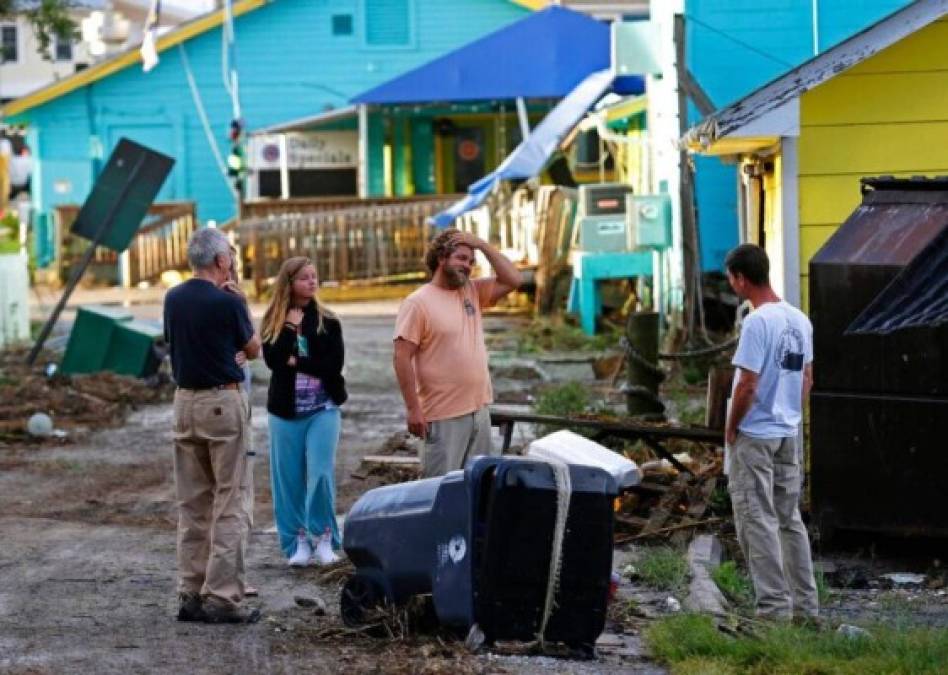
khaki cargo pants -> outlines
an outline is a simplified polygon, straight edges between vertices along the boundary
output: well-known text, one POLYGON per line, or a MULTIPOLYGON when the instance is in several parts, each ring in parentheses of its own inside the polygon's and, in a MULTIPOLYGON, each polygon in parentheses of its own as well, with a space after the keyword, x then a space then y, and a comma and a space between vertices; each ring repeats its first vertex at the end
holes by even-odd
POLYGON ((488 407, 484 406, 479 410, 453 418, 436 421, 429 423, 422 456, 423 477, 434 477, 443 475, 450 471, 463 468, 470 458, 480 455, 500 455, 499 451, 494 450, 491 439, 491 421, 488 407))
POLYGON ((179 513, 177 544, 178 592, 196 592, 213 603, 232 606, 239 604, 244 598, 245 554, 249 531, 246 502, 252 476, 248 460, 249 404, 246 394, 236 389, 185 390, 177 389, 174 400, 174 468, 176 496, 179 513))
POLYGON ((794 615, 805 617, 818 615, 818 597, 813 573, 809 539, 798 508, 801 482, 796 437, 758 440, 739 433, 734 446, 730 448, 731 459, 729 486, 738 540, 747 562, 755 591, 757 615, 787 620, 794 615))

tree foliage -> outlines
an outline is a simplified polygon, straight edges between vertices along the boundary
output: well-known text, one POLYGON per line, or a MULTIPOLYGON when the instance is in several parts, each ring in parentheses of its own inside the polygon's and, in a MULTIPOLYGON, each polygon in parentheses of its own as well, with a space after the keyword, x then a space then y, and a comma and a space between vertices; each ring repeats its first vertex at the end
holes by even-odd
POLYGON ((54 38, 73 39, 77 36, 77 26, 71 11, 82 4, 80 0, 0 0, 0 17, 9 18, 21 16, 25 17, 33 26, 37 41, 39 52, 48 58, 50 52, 49 48, 54 38))

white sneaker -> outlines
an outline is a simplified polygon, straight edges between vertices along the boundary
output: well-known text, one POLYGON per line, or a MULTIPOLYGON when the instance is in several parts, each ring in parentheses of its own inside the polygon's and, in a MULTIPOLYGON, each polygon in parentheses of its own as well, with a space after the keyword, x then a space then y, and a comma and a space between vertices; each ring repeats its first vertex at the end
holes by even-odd
POLYGON ((319 538, 314 555, 315 562, 320 565, 325 565, 337 562, 339 559, 333 551, 331 541, 331 534, 328 531, 319 538))
POLYGON ((313 552, 309 540, 305 534, 300 534, 297 538, 297 546, 293 556, 289 558, 288 565, 295 567, 303 567, 308 565, 313 552))

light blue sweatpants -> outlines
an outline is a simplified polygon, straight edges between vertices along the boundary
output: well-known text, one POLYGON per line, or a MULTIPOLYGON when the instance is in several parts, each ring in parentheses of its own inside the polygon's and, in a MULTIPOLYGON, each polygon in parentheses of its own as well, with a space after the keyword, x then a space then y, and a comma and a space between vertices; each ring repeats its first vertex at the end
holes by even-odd
POLYGON ((331 530, 333 548, 338 549, 341 544, 335 513, 334 459, 340 432, 341 411, 336 407, 330 407, 307 417, 289 420, 269 414, 271 484, 275 521, 281 548, 288 558, 295 554, 298 531, 303 529, 313 538, 323 534, 328 526, 331 530))

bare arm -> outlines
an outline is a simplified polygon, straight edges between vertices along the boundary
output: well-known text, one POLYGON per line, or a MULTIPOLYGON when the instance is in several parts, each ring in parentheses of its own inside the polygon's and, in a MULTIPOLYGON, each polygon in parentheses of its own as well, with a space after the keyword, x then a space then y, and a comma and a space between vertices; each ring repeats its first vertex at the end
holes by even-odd
POLYGON ((258 335, 255 331, 250 340, 239 350, 244 353, 247 359, 252 360, 256 359, 260 355, 261 347, 261 342, 258 335))
POLYGON ((470 233, 462 232, 456 235, 451 242, 455 244, 463 244, 482 252, 490 264, 494 272, 496 279, 490 299, 490 305, 518 288, 522 282, 521 273, 513 263, 490 244, 470 233))
POLYGON ((408 431, 419 438, 425 438, 427 424, 423 414, 417 393, 415 372, 413 365, 413 360, 418 350, 418 345, 405 339, 399 338, 394 341, 394 352, 393 363, 399 385, 406 409, 408 431))
POLYGON ((759 378, 758 374, 743 368, 737 368, 735 375, 738 379, 732 397, 730 411, 726 426, 725 435, 726 442, 730 445, 736 440, 738 426, 753 404, 759 378))
MULTIPOLYGON (((259 336, 255 331, 248 342, 238 351, 243 353, 246 360, 253 360, 259 357, 261 349, 261 342, 259 336)), ((252 320, 246 296, 234 280, 225 281, 220 287, 222 290, 235 295, 243 301, 244 307, 247 313, 247 318, 252 326, 252 320)))

